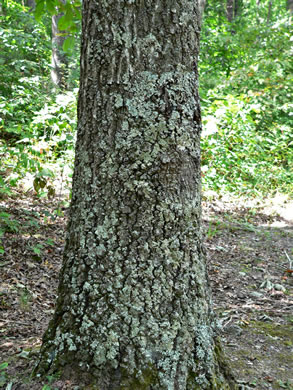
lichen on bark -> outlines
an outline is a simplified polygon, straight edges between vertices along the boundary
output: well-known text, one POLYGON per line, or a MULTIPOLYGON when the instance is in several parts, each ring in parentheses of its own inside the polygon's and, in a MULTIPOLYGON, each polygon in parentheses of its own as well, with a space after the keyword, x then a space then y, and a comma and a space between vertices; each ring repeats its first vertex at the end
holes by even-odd
POLYGON ((78 131, 71 208, 55 314, 44 337, 37 373, 60 370, 69 375, 86 372, 97 390, 124 389, 172 390, 219 389, 233 389, 216 336, 216 323, 213 313, 201 234, 200 177, 200 112, 197 84, 196 60, 198 49, 198 6, 195 0, 179 0, 102 1, 84 0, 81 64, 81 80, 78 109, 78 131))

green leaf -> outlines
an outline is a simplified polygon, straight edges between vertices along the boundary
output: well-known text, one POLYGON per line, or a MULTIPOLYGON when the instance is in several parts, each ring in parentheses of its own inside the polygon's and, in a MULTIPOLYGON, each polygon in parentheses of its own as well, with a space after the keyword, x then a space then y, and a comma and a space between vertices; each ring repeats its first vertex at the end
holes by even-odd
POLYGON ((44 385, 42 388, 42 390, 52 390, 50 386, 48 385, 44 385))
POLYGON ((74 37, 69 37, 64 41, 63 46, 63 50, 68 53, 71 52, 74 47, 75 39, 74 37))
POLYGON ((42 254, 41 253, 41 249, 40 248, 36 246, 36 247, 33 248, 33 252, 38 255, 42 254))
POLYGON ((5 375, 0 375, 0 386, 4 386, 6 382, 7 382, 6 377, 5 375))
POLYGON ((54 174, 50 169, 46 168, 42 169, 42 170, 38 172, 37 177, 53 177, 54 175, 54 174))
POLYGON ((66 5, 66 10, 64 15, 59 19, 58 24, 58 29, 63 31, 70 27, 73 23, 74 25, 74 16, 73 11, 70 5, 71 4, 66 5))
POLYGON ((0 364, 0 370, 5 370, 8 366, 8 362, 4 362, 0 364))
POLYGON ((28 351, 23 350, 23 351, 20 352, 17 356, 21 357, 22 358, 28 359, 29 357, 30 352, 28 351))
POLYGON ((66 14, 62 16, 61 17, 58 22, 58 29, 61 31, 63 31, 67 29, 71 25, 72 21, 72 19, 67 18, 67 15, 66 14))
POLYGON ((36 7, 34 12, 35 18, 39 23, 43 15, 45 11, 45 0, 37 0, 36 7))
POLYGON ((78 27, 74 24, 73 24, 67 28, 67 32, 76 33, 79 31, 78 27))
POLYGON ((77 7, 75 7, 75 14, 77 18, 77 19, 81 20, 82 16, 79 8, 77 7))
POLYGON ((55 0, 46 0, 46 6, 48 10, 51 15, 56 15, 58 11, 56 7, 56 3, 55 0))

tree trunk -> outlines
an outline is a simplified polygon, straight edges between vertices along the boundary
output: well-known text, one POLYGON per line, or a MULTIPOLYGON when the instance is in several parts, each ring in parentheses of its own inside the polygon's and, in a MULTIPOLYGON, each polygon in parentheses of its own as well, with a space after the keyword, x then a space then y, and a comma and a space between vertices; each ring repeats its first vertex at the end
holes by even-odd
POLYGON ((204 12, 206 1, 207 0, 199 0, 199 23, 201 27, 202 21, 202 20, 204 12))
POLYGON ((55 314, 44 336, 37 372, 41 374, 58 371, 71 378, 75 375, 92 384, 99 390, 139 389, 152 390, 235 389, 222 353, 216 330, 201 234, 200 163, 200 110, 197 89, 197 58, 199 43, 199 8, 196 0, 101 1, 84 0, 81 58, 81 78, 78 109, 78 132, 71 209, 55 314))
POLYGON ((227 18, 228 22, 232 22, 234 18, 234 0, 227 0, 226 6, 226 10, 227 18))
POLYGON ((226 10, 227 20, 231 23, 235 18, 238 14, 240 9, 241 3, 239 0, 227 0, 226 3, 226 10))
POLYGON ((60 88, 65 89, 67 84, 66 81, 67 78, 68 60, 66 53, 64 53, 63 48, 63 44, 66 38, 66 32, 58 30, 58 22, 63 15, 62 13, 52 16, 52 60, 51 79, 54 84, 60 88))
POLYGON ((266 20, 267 25, 270 23, 272 15, 271 16, 272 12, 272 0, 270 0, 268 6, 267 21, 266 20))
POLYGON ((6 11, 5 6, 1 1, 0 3, 0 15, 6 16, 4 15, 6 15, 6 11))
POLYGON ((30 12, 33 12, 35 9, 36 5, 35 0, 26 0, 26 4, 25 5, 29 8, 30 12))
POLYGON ((287 0, 287 9, 291 12, 289 13, 293 13, 293 0, 287 0))
POLYGON ((234 0, 234 18, 240 14, 242 2, 241 2, 238 0, 234 0))

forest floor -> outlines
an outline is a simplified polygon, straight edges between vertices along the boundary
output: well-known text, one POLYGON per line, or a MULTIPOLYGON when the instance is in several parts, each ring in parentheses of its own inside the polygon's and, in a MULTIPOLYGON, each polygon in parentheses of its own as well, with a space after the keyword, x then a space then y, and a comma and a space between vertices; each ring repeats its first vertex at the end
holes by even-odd
MULTIPOLYGON (((214 299, 214 305, 223 328, 222 337, 227 354, 237 379, 243 384, 243 388, 266 389, 293 389, 293 207, 293 203, 282 197, 264 201, 221 198, 212 193, 204 194, 203 209, 203 218, 206 235, 207 258, 214 299)), ((43 333, 53 312, 59 271, 62 259, 67 211, 61 207, 56 211, 56 201, 41 200, 33 195, 29 196, 19 193, 14 200, 0 200, 0 212, 10 213, 4 222, 6 232, 2 238, 4 253, 0 255, 0 338, 0 388, 9 390, 24 389, 77 389, 76 383, 49 377, 42 383, 37 384, 30 382, 29 373, 35 364, 43 333)))

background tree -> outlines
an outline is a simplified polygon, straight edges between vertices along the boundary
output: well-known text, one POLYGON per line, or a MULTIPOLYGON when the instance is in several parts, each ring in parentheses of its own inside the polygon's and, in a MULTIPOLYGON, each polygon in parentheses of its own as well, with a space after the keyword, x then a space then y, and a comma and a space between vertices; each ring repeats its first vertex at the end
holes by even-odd
POLYGON ((35 0, 26 0, 26 5, 29 9, 30 11, 34 11, 36 6, 36 4, 35 0))
POLYGON ((293 10, 293 0, 287 0, 287 8, 292 14, 293 10))
MULTIPOLYGON (((58 14, 52 15, 52 61, 51 78, 54 84, 60 88, 66 88, 66 79, 68 75, 68 58, 66 53, 63 49, 63 44, 67 38, 67 34, 65 30, 59 30, 58 24, 61 18, 65 16, 63 12, 58 14)), ((64 3, 66 1, 61 1, 64 3)))
POLYGON ((229 22, 232 22, 234 17, 234 0, 227 0, 226 8, 227 18, 229 22))
POLYGON ((205 4, 206 4, 206 0, 199 0, 199 4, 200 18, 200 24, 201 24, 204 12, 205 4))
POLYGON ((220 2, 209 0, 205 8, 201 37, 200 74, 200 93, 204 115, 203 121, 205 130, 202 140, 202 165, 205 172, 203 182, 204 188, 213 188, 217 191, 222 189, 235 188, 244 185, 251 196, 258 196, 260 188, 267 188, 266 193, 270 192, 269 188, 276 183, 286 186, 292 181, 292 158, 284 155, 283 150, 290 151, 292 119, 289 114, 288 88, 291 92, 290 82, 292 71, 292 65, 290 59, 290 15, 285 9, 283 0, 271 2, 270 27, 266 26, 270 1, 246 0, 239 4, 240 10, 233 22, 233 29, 235 33, 231 35, 231 24, 226 22, 220 2), (268 173, 273 166, 278 172, 286 170, 276 181, 274 172, 268 173), (274 103, 269 103, 274 94, 274 103), (257 163, 254 156, 258 156, 257 163), (276 128, 273 123, 278 123, 276 128))
POLYGON ((269 24, 272 16, 271 13, 272 15, 272 11, 273 1, 271 0, 268 2, 268 6, 267 19, 267 24, 269 24))
POLYGON ((227 0, 226 3, 226 13, 228 22, 230 22, 230 23, 234 20, 238 13, 240 6, 240 0, 227 0))
POLYGON ((94 378, 98 389, 227 389, 234 388, 219 345, 211 302, 201 235, 200 176, 200 154, 199 147, 201 123, 199 101, 197 90, 197 58, 199 42, 199 5, 195 0, 173 1, 167 4, 160 0, 145 2, 105 1, 101 4, 87 0, 83 4, 83 20, 81 62, 81 79, 78 108, 78 130, 71 210, 57 305, 54 317, 45 334, 37 373, 62 370, 69 375, 85 373, 94 378))

